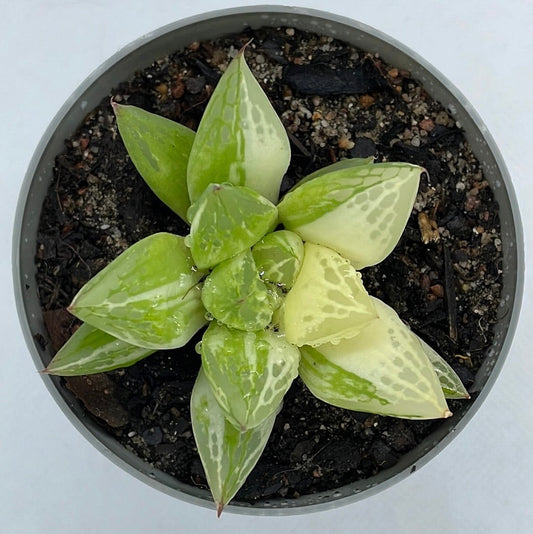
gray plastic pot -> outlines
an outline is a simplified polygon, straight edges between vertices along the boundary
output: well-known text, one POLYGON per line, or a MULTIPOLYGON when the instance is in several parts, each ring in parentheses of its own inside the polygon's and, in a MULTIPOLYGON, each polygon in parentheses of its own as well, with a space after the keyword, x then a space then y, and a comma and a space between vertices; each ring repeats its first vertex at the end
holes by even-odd
MULTIPOLYGON (((50 124, 36 150, 23 183, 19 201, 14 234, 14 284, 19 316, 28 347, 37 367, 43 368, 52 356, 35 341, 36 334, 48 338, 43 321, 35 279, 35 261, 37 229, 42 203, 51 180, 55 156, 62 151, 64 140, 72 135, 88 111, 95 107, 118 83, 131 77, 134 72, 151 64, 153 60, 195 41, 206 40, 241 31, 246 27, 288 26, 333 36, 365 50, 376 52, 388 63, 407 70, 424 85, 429 94, 441 103, 462 126, 475 154, 480 161, 500 207, 503 255, 501 318, 495 329, 494 341, 481 368, 477 374, 473 390, 480 393, 473 402, 468 402, 415 449, 403 456, 397 464, 373 477, 327 492, 304 496, 294 500, 273 499, 252 505, 234 501, 227 511, 253 514, 287 514, 321 510, 354 502, 392 485, 431 459, 466 425, 486 396, 497 376, 509 351, 519 312, 523 287, 524 262, 522 233, 518 209, 510 178, 494 141, 471 105, 440 73, 409 49, 387 36, 363 24, 331 14, 307 9, 276 6, 259 6, 213 12, 173 23, 143 37, 122 49, 88 77, 67 101, 50 124)), ((155 469, 124 448, 90 418, 86 417, 80 403, 60 383, 56 377, 44 375, 43 379, 53 397, 75 427, 99 450, 121 467, 155 488, 190 503, 213 507, 209 492, 183 483, 155 469)))

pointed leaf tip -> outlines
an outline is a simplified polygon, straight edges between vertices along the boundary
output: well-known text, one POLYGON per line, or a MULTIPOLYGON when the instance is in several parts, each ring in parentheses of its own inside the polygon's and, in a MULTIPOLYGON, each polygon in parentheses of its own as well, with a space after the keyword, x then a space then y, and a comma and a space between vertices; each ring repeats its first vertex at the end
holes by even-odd
POLYGON ((470 396, 460 378, 449 364, 429 345, 422 339, 413 333, 421 345, 426 356, 431 363, 436 374, 439 379, 445 397, 449 399, 470 399, 470 396))
POLYGON ((245 43, 239 50, 237 54, 237 56, 242 56, 249 45, 250 46, 254 39, 253 37, 245 43))
POLYGON ((41 373, 50 375, 67 376, 73 376, 86 375, 104 372, 123 367, 127 367, 148 356, 155 351, 148 349, 144 349, 127 343, 89 325, 84 322, 74 333, 56 354, 45 369, 41 373))
POLYGON ((224 503, 220 502, 218 502, 217 505, 217 518, 221 518, 220 517, 223 511, 224 507, 224 503))

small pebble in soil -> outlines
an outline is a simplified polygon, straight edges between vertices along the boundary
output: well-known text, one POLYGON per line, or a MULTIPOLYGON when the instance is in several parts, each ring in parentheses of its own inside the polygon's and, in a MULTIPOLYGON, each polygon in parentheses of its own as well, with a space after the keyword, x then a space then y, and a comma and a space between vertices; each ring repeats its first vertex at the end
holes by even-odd
POLYGON ((162 430, 159 426, 155 426, 147 429, 142 434, 143 439, 147 445, 157 445, 161 443, 163 436, 162 430))

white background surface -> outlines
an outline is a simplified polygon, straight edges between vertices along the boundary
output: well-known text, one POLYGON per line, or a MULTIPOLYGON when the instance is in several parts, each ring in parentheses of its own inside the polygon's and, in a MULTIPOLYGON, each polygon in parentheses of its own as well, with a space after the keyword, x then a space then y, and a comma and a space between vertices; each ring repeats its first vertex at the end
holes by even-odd
MULTIPOLYGON (((495 387, 468 427, 439 456, 400 484, 365 501, 328 512, 284 518, 257 518, 227 514, 217 521, 213 511, 182 503, 152 489, 120 470, 91 446, 69 423, 52 399, 35 370, 18 325, 11 283, 11 234, 18 193, 27 165, 43 132, 63 102, 93 69, 128 42, 169 22, 208 10, 253 3, 248 2, 195 0, 113 1, 95 0, 0 0, 0 47, 1 69, 0 98, 0 250, 0 341, 1 345, 0 400, 0 533, 131 533, 242 532, 265 533, 328 532, 401 533, 524 533, 533 531, 533 421, 533 355, 531 339, 531 280, 527 279, 522 315, 512 351, 495 387)), ((526 258, 531 257, 533 217, 532 87, 533 83, 533 3, 529 0, 487 0, 456 2, 421 0, 326 2, 293 0, 292 5, 325 9, 362 21, 398 39, 430 61, 464 93, 482 117, 497 142, 508 165, 520 203, 525 231, 526 258)))

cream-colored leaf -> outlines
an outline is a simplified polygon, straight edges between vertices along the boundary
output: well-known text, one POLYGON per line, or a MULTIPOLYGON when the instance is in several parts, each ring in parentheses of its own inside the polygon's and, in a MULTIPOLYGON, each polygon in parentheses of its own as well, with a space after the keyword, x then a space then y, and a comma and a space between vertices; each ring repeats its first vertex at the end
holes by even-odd
POLYGON ((334 251, 326 247, 307 242, 304 246, 304 257, 301 268, 292 288, 287 295, 285 302, 283 330, 288 341, 298 346, 306 345, 317 346, 324 343, 336 342, 359 334, 368 323, 377 317, 374 305, 362 284, 361 276, 347 260, 334 251))
POLYGON ((280 220, 286 228, 298 234, 305 241, 309 241, 329 247, 347 257, 358 270, 378 263, 388 256, 400 239, 412 209, 417 193, 420 175, 423 169, 417 166, 405 163, 383 163, 381 164, 358 165, 320 175, 291 191, 283 198, 278 207, 280 220))
POLYGON ((378 299, 373 298, 379 318, 373 321, 357 336, 334 345, 328 344, 315 348, 301 347, 300 375, 313 394, 326 402, 346 409, 411 419, 430 419, 447 417, 451 415, 444 397, 439 380, 420 343, 392 309, 378 299))
POLYGON ((430 346, 420 338, 416 337, 421 344, 430 362, 432 363, 434 370, 438 377, 444 394, 447 399, 467 399, 471 397, 459 377, 448 363, 430 346))

